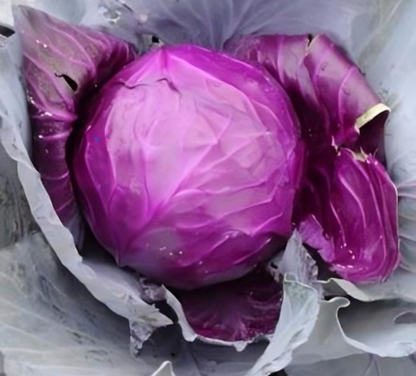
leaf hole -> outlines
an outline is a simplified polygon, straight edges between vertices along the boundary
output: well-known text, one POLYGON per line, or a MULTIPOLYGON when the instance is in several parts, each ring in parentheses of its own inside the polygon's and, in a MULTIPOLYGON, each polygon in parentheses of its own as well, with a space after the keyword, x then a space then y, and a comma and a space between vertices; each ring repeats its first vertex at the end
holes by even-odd
POLYGON ((4 25, 1 25, 0 23, 0 35, 1 35, 7 38, 14 34, 14 31, 10 28, 4 25))
POLYGON ((74 93, 75 92, 78 90, 78 85, 72 78, 65 74, 59 74, 61 75, 55 74, 56 78, 57 77, 63 78, 68 85, 74 93))

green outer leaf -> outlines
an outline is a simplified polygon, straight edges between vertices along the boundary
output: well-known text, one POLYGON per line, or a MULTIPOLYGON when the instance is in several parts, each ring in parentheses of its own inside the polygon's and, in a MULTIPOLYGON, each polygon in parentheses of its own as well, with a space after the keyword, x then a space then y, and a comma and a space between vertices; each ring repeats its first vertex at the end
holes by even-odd
POLYGON ((354 301, 352 304, 347 298, 339 297, 326 302, 321 302, 319 316, 316 324, 308 342, 294 352, 293 364, 305 364, 334 359, 366 352, 385 357, 403 357, 416 352, 416 321, 413 316, 416 311, 416 304, 401 302, 396 300, 375 302, 371 304, 354 301), (396 324, 394 320, 401 318, 406 319, 405 324, 396 324))
POLYGON ((368 354, 362 354, 360 355, 355 355, 331 361, 316 363, 311 365, 287 367, 288 376, 343 376, 349 375, 360 376, 407 376, 413 374, 416 366, 415 357, 409 357, 396 359, 379 357, 368 354))
POLYGON ((121 374, 128 376, 138 376, 137 369, 149 375, 163 361, 157 357, 150 356, 135 359, 129 354, 128 343, 129 328, 126 320, 114 314, 92 297, 88 292, 68 271, 63 268, 44 238, 40 233, 33 233, 11 247, 0 250, 0 346, 5 374, 12 376, 32 375, 37 376, 91 376, 95 375, 114 376, 121 374))
POLYGON ((295 349, 306 342, 310 336, 317 319, 319 310, 318 295, 316 290, 308 286, 302 284, 293 279, 290 275, 286 275, 284 282, 284 296, 282 305, 280 318, 274 334, 269 345, 263 354, 246 375, 247 376, 255 376, 260 375, 265 376, 283 369, 292 361, 292 354, 295 349))

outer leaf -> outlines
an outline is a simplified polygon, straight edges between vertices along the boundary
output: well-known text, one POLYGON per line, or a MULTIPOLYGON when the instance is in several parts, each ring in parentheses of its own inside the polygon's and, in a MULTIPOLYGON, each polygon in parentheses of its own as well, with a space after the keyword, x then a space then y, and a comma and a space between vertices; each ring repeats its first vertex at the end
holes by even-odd
POLYGON ((394 185, 390 180, 384 168, 373 157, 356 155, 349 150, 341 149, 336 156, 334 166, 317 166, 309 178, 308 189, 303 197, 303 202, 308 217, 299 225, 299 231, 305 243, 318 250, 323 259, 330 265, 331 269, 347 280, 359 283, 385 281, 392 273, 398 265, 399 259, 397 225, 397 193, 394 185))
POLYGON ((287 275, 284 282, 284 294, 280 317, 274 334, 269 345, 260 358, 245 376, 267 376, 284 368, 291 362, 294 350, 303 344, 308 341, 310 335, 316 322, 319 309, 317 290, 305 286, 293 280, 287 275))
MULTIPOLYGON (((27 235, 35 226, 28 206, 16 172, 16 163, 9 156, 0 142, 0 248, 13 244, 21 237, 27 235)), ((27 142, 30 138, 30 129, 27 116, 24 111, 26 104, 26 99, 23 91, 20 86, 19 75, 18 70, 10 58, 6 58, 7 54, 6 48, 11 48, 10 44, 4 45, 0 44, 0 132, 4 132, 5 128, 9 124, 17 124, 16 131, 27 142)))
POLYGON ((286 369, 288 376, 344 376, 348 375, 361 376, 389 376, 393 375, 402 376, 407 376, 413 374, 416 366, 416 360, 414 356, 396 359, 392 358, 383 358, 368 354, 355 355, 336 360, 321 362, 304 366, 291 366, 286 369))
POLYGON ((399 301, 386 301, 369 304, 363 303, 354 303, 350 309, 343 311, 340 315, 340 323, 347 337, 351 339, 350 343, 357 348, 363 351, 383 356, 400 357, 412 354, 416 352, 416 326, 414 318, 414 314, 416 311, 416 304, 412 303, 403 303, 399 301), (406 322, 406 317, 412 318, 412 320, 406 322), (400 317, 405 321, 401 323, 400 317), (377 317, 373 314, 377 311, 377 317), (383 338, 382 342, 379 338, 383 338))
MULTIPOLYGON (((16 170, 16 164, 7 154, 0 143, 0 248, 13 244, 21 237, 29 233, 35 226, 32 219, 31 213, 26 201, 22 199, 24 197, 24 193, 19 182, 16 170)), ((2 117, 0 108, 0 118, 2 117)))
POLYGON ((328 302, 321 302, 319 316, 316 324, 308 342, 295 351, 292 364, 306 364, 324 360, 336 359, 346 356, 359 353, 370 353, 385 357, 400 357, 409 355, 416 352, 416 326, 415 321, 416 304, 397 301, 385 301, 375 302, 371 304, 358 302, 351 303, 345 298, 335 298, 328 302))
MULTIPOLYGON (((47 12, 53 16, 70 23, 78 23, 85 12, 85 0, 74 0, 70 2, 63 0, 3 0, 0 4, 0 22, 12 27, 13 27, 14 23, 12 8, 13 5, 19 5, 28 6, 47 12)), ((90 0, 90 2, 94 2, 96 7, 99 1, 90 0)))
POLYGON ((276 265, 279 273, 284 274, 290 274, 296 277, 299 282, 311 287, 314 287, 318 292, 320 297, 322 294, 322 286, 317 282, 318 276, 318 268, 314 259, 310 255, 303 245, 300 234, 295 230, 288 242, 283 254, 280 259, 272 262, 272 264, 276 265))
POLYGON ((348 307, 350 303, 348 299, 344 298, 335 298, 329 301, 324 301, 320 302, 318 319, 308 341, 294 352, 293 357, 293 364, 308 364, 324 360, 335 359, 354 354, 363 353, 352 345, 346 339, 338 318, 339 311, 348 307))
POLYGON ((219 48, 231 37, 242 34, 303 34, 324 32, 332 37, 356 57, 363 47, 373 26, 378 25, 393 7, 395 2, 386 3, 382 13, 377 6, 377 0, 353 0, 346 3, 335 3, 331 0, 316 0, 312 2, 308 0, 278 1, 262 0, 242 0, 237 3, 233 0, 227 0, 215 3, 215 8, 210 0, 187 0, 178 2, 174 0, 157 0, 150 2, 144 2, 140 0, 106 0, 103 5, 109 10, 127 8, 131 12, 120 12, 120 19, 116 22, 130 24, 135 18, 137 28, 159 36, 163 40, 169 43, 178 43, 189 42, 219 48), (359 19, 359 27, 355 27, 358 23, 359 19))
POLYGON ((342 289, 345 293, 358 300, 366 302, 388 299, 402 299, 409 302, 416 302, 416 292, 415 288, 416 282, 416 275, 402 268, 398 268, 383 284, 361 285, 355 285, 348 281, 334 278, 325 283, 324 284, 324 289, 329 292, 332 291, 335 286, 342 289))
POLYGON ((386 102, 393 108, 392 117, 387 127, 385 140, 387 161, 389 173, 397 187, 399 196, 399 219, 401 243, 400 247, 403 258, 402 267, 416 273, 416 166, 414 162, 416 158, 416 149, 414 140, 416 139, 416 111, 412 95, 416 82, 416 73, 412 68, 416 53, 416 42, 411 20, 416 11, 416 3, 403 1, 394 2, 395 8, 368 41, 366 51, 360 57, 361 65, 367 70, 367 77, 376 89, 382 93, 386 102), (406 42, 401 36, 407 35, 406 42))
POLYGON ((81 284, 68 272, 61 267, 42 235, 38 233, 31 235, 12 247, 0 250, 0 346, 5 374, 12 376, 30 375, 39 376, 89 376, 98 375, 105 376, 126 375, 137 376, 141 372, 148 375, 159 366, 162 360, 149 354, 137 359, 132 358, 128 350, 128 326, 127 321, 115 315, 91 297, 81 284))
MULTIPOLYGON (((257 62, 265 66, 271 75, 282 84, 289 95, 300 119, 304 135, 310 147, 310 153, 314 153, 325 145, 329 145, 333 142, 337 145, 345 145, 354 146, 358 139, 360 128, 374 120, 370 127, 377 126, 382 131, 384 123, 376 118, 380 115, 385 122, 387 109, 369 86, 357 67, 346 57, 345 53, 335 46, 327 36, 319 35, 312 39, 307 35, 296 36, 278 35, 256 37, 252 36, 235 38, 228 43, 225 48, 233 54, 245 60, 257 62)), ((379 140, 374 143, 379 146, 382 133, 379 131, 379 140)), ((365 152, 376 152, 371 148, 365 152)))
POLYGON ((56 211, 63 224, 69 228, 78 243, 82 243, 84 224, 81 219, 75 199, 67 163, 67 155, 68 141, 81 108, 81 101, 97 87, 101 85, 134 57, 133 50, 126 43, 84 27, 69 25, 44 13, 28 7, 15 8, 16 29, 21 39, 24 59, 23 66, 26 82, 30 116, 32 125, 33 153, 34 162, 41 176, 56 211))

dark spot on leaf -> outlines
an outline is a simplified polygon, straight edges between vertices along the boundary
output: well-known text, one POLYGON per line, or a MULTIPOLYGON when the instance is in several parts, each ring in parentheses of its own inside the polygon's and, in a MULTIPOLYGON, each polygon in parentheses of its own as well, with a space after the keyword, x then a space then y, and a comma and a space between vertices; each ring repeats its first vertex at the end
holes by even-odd
POLYGON ((18 267, 17 275, 20 279, 24 280, 26 277, 26 270, 25 265, 19 264, 18 267))
POLYGON ((72 332, 72 336, 73 335, 75 341, 79 344, 83 344, 83 340, 82 336, 78 333, 76 332, 72 332))
POLYGON ((58 313, 62 316, 64 313, 59 307, 54 304, 52 306, 53 310, 57 312, 58 313))
POLYGON ((39 279, 39 287, 42 293, 43 297, 45 297, 47 301, 51 300, 51 287, 50 283, 44 276, 40 276, 39 279))

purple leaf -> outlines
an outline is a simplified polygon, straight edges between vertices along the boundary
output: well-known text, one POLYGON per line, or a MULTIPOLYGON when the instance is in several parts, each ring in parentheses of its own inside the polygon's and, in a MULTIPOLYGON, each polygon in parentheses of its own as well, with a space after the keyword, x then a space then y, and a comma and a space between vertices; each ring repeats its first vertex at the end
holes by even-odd
POLYGON ((27 88, 27 94, 33 137, 33 158, 35 166, 40 173, 44 185, 49 194, 53 205, 62 223, 69 228, 78 243, 82 240, 83 224, 75 198, 67 161, 67 153, 68 143, 79 115, 83 110, 83 106, 95 89, 104 83, 127 63, 134 59, 135 53, 129 45, 110 36, 82 26, 68 24, 38 10, 23 6, 14 8, 16 29, 22 44, 24 60, 24 72, 27 88))
POLYGON ((263 65, 276 80, 281 83, 291 99, 300 120, 304 136, 310 147, 310 153, 316 153, 334 142, 338 146, 347 146, 354 147, 359 137, 359 130, 368 123, 367 127, 377 129, 371 131, 371 135, 367 136, 368 130, 359 142, 366 152, 373 153, 379 149, 382 132, 388 109, 369 86, 357 66, 352 63, 341 50, 332 43, 329 38, 323 35, 318 35, 312 39, 307 35, 294 36, 278 35, 256 37, 252 36, 239 37, 228 42, 226 50, 245 60, 257 62, 263 65), (377 138, 372 137, 377 133, 377 138))
POLYGON ((222 340, 227 342, 236 341, 249 341, 260 335, 265 335, 273 333, 279 318, 283 292, 281 283, 277 282, 264 270, 258 270, 240 279, 191 291, 179 291, 175 293, 181 303, 188 322, 195 332, 203 337, 222 340))
POLYGON ((304 242, 317 250, 322 257, 338 275, 347 280, 357 283, 374 282, 381 283, 389 277, 398 265, 400 258, 398 245, 397 192, 387 173, 381 164, 373 156, 358 155, 347 149, 341 149, 334 159, 328 158, 326 164, 322 163, 319 169, 315 168, 313 175, 313 183, 306 187, 302 197, 305 216, 298 229, 304 242))

